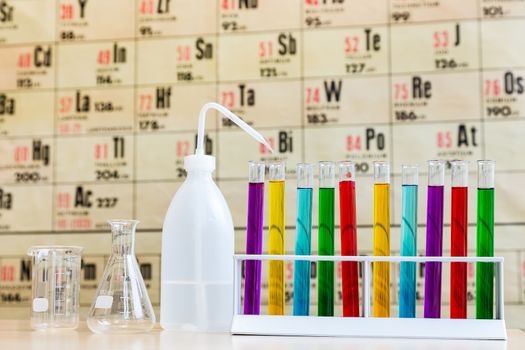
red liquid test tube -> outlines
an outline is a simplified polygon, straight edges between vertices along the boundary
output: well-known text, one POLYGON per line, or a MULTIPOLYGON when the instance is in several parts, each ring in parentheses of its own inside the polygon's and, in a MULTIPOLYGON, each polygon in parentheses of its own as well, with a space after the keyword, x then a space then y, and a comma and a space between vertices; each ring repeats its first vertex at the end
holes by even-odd
MULTIPOLYGON (((356 215, 355 188, 355 163, 350 161, 339 162, 339 173, 340 179, 339 183, 340 205, 341 248, 341 252, 343 256, 357 256, 356 215)), ((359 313, 358 262, 342 262, 342 272, 343 316, 348 317, 359 317, 359 313)))
MULTIPOLYGON (((451 161, 452 190, 451 217, 451 256, 457 256, 462 257, 467 255, 468 215, 468 161, 451 161)), ((450 317, 462 319, 467 318, 467 263, 461 262, 451 263, 450 302, 450 317)))

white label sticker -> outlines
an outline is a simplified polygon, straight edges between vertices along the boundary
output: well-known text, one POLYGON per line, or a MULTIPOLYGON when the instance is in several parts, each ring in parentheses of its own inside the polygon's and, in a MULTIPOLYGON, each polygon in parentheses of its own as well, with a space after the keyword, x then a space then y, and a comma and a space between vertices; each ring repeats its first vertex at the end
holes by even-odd
POLYGON ((106 309, 107 309, 111 308, 113 300, 113 297, 111 296, 106 295, 102 295, 97 297, 95 305, 95 308, 106 309))
POLYGON ((49 303, 47 298, 36 298, 34 299, 33 300, 33 304, 32 304, 34 313, 35 312, 44 312, 48 310, 49 303))

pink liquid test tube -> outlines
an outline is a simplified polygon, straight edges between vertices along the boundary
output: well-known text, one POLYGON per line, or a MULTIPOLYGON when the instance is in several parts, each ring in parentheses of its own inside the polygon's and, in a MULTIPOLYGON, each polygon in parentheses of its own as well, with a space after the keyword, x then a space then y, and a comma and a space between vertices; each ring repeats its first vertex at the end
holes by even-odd
MULTIPOLYGON (((430 160, 428 163, 428 186, 426 236, 426 256, 442 256, 443 236, 444 187, 444 174, 445 162, 440 160, 430 160)), ((425 266, 424 314, 424 318, 440 318, 441 302, 442 262, 427 262, 425 266)))
MULTIPOLYGON (((248 207, 247 228, 246 254, 262 254, 262 245, 264 188, 265 166, 263 162, 249 161, 248 207)), ((258 315, 260 311, 261 267, 262 264, 260 260, 247 260, 245 263, 245 279, 244 302, 244 314, 251 314, 258 315)))

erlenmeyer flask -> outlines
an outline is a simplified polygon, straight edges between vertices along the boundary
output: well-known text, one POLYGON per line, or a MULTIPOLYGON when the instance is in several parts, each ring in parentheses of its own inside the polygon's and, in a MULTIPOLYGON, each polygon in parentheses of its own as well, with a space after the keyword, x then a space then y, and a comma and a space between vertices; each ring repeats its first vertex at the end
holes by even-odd
POLYGON ((87 320, 88 327, 95 333, 124 333, 145 332, 151 330, 155 323, 155 315, 134 253, 135 231, 139 221, 133 220, 110 220, 112 235, 112 252, 100 283, 87 320))

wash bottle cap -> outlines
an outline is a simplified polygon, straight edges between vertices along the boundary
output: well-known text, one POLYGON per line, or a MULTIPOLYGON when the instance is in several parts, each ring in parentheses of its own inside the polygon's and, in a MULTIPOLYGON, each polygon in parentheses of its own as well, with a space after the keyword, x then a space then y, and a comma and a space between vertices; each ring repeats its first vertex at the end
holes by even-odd
POLYGON ((273 153, 273 149, 271 147, 261 134, 251 127, 245 122, 225 107, 217 103, 211 102, 205 104, 201 109, 199 115, 199 119, 197 141, 197 147, 194 155, 189 155, 184 158, 184 168, 187 170, 202 170, 211 171, 215 170, 215 158, 216 157, 204 154, 204 136, 205 130, 206 114, 210 109, 214 109, 220 112, 225 117, 229 119, 237 125, 243 130, 266 147, 269 150, 273 153))

